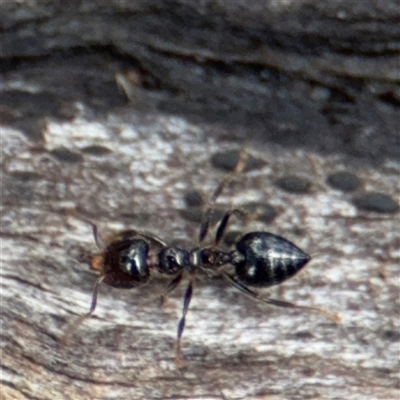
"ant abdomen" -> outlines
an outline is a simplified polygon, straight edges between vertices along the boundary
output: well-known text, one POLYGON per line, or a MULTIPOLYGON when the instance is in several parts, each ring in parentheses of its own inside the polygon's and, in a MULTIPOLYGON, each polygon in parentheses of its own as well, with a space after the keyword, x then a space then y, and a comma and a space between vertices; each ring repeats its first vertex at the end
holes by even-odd
POLYGON ((259 287, 266 287, 279 284, 295 275, 308 263, 311 257, 304 252, 291 242, 284 238, 267 232, 251 232, 242 237, 236 245, 237 250, 232 253, 232 263, 235 267, 237 277, 241 282, 250 286, 259 287))

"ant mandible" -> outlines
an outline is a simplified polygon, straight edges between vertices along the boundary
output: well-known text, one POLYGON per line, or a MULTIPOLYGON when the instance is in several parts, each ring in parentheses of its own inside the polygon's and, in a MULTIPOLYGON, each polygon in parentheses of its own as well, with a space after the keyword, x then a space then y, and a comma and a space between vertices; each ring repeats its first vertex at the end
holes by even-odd
POLYGON ((213 246, 205 248, 201 245, 208 233, 213 205, 226 185, 238 174, 243 171, 246 164, 247 154, 242 152, 235 170, 221 182, 211 197, 206 211, 203 215, 199 235, 199 246, 189 250, 174 246, 168 246, 158 238, 133 230, 123 231, 113 237, 107 244, 100 240, 96 224, 83 218, 88 223, 92 226, 94 239, 100 253, 84 257, 80 260, 101 274, 94 285, 91 307, 89 312, 81 316, 68 327, 60 340, 64 344, 78 326, 95 311, 99 286, 102 282, 114 288, 127 289, 139 287, 148 282, 155 270, 172 278, 165 290, 165 294, 161 297, 161 301, 178 286, 185 274, 188 276, 188 284, 184 296, 182 315, 178 325, 177 336, 176 357, 175 362, 179 367, 182 363, 181 341, 186 318, 193 292, 193 283, 197 270, 217 270, 237 289, 256 300, 279 307, 304 309, 321 313, 337 322, 338 317, 322 309, 297 305, 289 302, 262 297, 251 288, 264 288, 282 283, 295 275, 310 261, 311 257, 287 239, 268 232, 251 232, 244 235, 236 244, 234 250, 227 252, 218 249, 232 214, 242 215, 242 210, 233 209, 226 212, 217 228, 213 246), (234 266, 234 273, 228 273, 223 268, 228 265, 234 266), (158 251, 155 259, 149 255, 151 249, 158 251))

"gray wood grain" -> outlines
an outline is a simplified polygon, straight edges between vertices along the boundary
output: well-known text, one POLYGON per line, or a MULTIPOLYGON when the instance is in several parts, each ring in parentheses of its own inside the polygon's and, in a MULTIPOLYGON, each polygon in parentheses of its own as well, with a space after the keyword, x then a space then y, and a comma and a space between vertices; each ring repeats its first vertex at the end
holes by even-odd
POLYGON ((110 2, 110 6, 88 1, 66 9, 56 2, 3 3, 2 104, 1 324, 2 330, 1 393, 4 399, 363 399, 395 400, 399 395, 399 213, 381 214, 360 211, 352 203, 353 195, 334 190, 326 184, 327 174, 339 170, 353 171, 363 181, 358 193, 375 190, 399 201, 398 126, 397 45, 396 2, 386 1, 384 7, 373 1, 324 3, 305 2, 110 2), (225 175, 210 164, 212 153, 245 147, 252 156, 263 161, 265 166, 239 176, 218 201, 217 208, 240 207, 251 201, 269 202, 279 214, 270 225, 258 220, 233 222, 231 230, 267 230, 286 237, 314 256, 310 265, 294 279, 264 294, 305 305, 321 307, 342 316, 338 325, 318 314, 267 307, 243 296, 218 276, 198 275, 183 342, 186 367, 179 369, 173 363, 177 324, 180 317, 184 284, 172 294, 163 309, 156 306, 165 281, 156 279, 139 290, 116 290, 102 286, 95 316, 81 325, 64 348, 57 342, 70 322, 88 310, 96 275, 77 260, 80 251, 96 252, 90 227, 69 212, 74 209, 99 224, 103 237, 129 227, 154 233, 168 242, 195 247, 199 225, 185 217, 184 193, 195 188, 207 199, 225 175), (277 178, 294 173, 312 182, 309 194, 288 194, 274 185, 277 178), (117 86, 115 77, 125 77, 127 70, 144 75, 145 86, 132 86, 133 104, 117 86), (257 38, 261 42, 252 53, 248 50, 257 38), (342 50, 354 44, 354 55, 342 50), (264 67, 269 79, 259 80, 264 67), (274 79, 273 68, 280 72, 279 79, 274 79))

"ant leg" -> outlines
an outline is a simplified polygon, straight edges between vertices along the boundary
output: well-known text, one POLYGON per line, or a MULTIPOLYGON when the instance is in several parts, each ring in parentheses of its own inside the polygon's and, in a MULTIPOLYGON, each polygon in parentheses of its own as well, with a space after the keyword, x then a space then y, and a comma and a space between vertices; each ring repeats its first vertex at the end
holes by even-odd
POLYGON ((336 323, 340 323, 340 317, 335 313, 331 313, 323 309, 315 307, 300 306, 293 303, 288 302, 284 301, 261 297, 258 293, 253 291, 246 286, 240 282, 233 276, 227 273, 222 273, 232 285, 239 290, 255 300, 263 302, 272 305, 285 308, 296 308, 319 313, 332 320, 336 323))
POLYGON ((188 311, 193 292, 193 276, 191 276, 184 297, 184 302, 182 316, 180 320, 178 325, 177 338, 177 342, 176 355, 175 362, 178 367, 182 367, 182 357, 181 342, 182 336, 185 326, 185 318, 188 311))
POLYGON ((82 322, 86 319, 95 311, 97 302, 97 298, 99 287, 101 283, 104 279, 106 277, 102 276, 97 279, 93 288, 92 302, 91 305, 89 312, 77 318, 76 320, 69 324, 69 325, 62 336, 59 341, 61 345, 65 345, 71 335, 79 326, 82 322))
POLYGON ((211 209, 209 206, 205 212, 204 212, 202 216, 202 220, 200 228, 199 237, 198 239, 199 243, 202 243, 206 236, 208 232, 210 221, 211 214, 211 209))
POLYGON ((243 171, 245 167, 247 162, 248 154, 243 149, 239 155, 239 159, 237 164, 235 168, 232 173, 228 175, 223 179, 214 192, 210 199, 206 210, 203 215, 199 235, 199 243, 202 243, 206 236, 207 235, 210 223, 210 218, 212 213, 212 209, 216 201, 222 192, 226 185, 230 183, 235 177, 243 171))
POLYGON ((222 219, 217 229, 214 246, 218 246, 224 234, 228 224, 230 217, 234 214, 241 215, 239 216, 243 216, 247 213, 239 209, 233 209, 228 211, 227 211, 223 218, 222 219))
POLYGON ((160 296, 159 306, 161 307, 164 303, 166 299, 167 296, 178 286, 182 279, 183 273, 180 273, 170 281, 170 282, 165 289, 164 293, 160 296))

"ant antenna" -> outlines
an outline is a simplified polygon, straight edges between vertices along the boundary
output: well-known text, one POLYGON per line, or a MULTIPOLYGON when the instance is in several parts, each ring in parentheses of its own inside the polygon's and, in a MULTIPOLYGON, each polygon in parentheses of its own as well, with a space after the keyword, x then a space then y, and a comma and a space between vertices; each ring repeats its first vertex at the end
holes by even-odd
POLYGON ((68 214, 88 224, 92 227, 93 235, 96 245, 100 250, 102 250, 106 247, 104 242, 101 238, 99 234, 97 225, 95 223, 79 214, 76 210, 75 208, 71 209, 68 209, 68 214))
POLYGON ((92 303, 89 312, 79 317, 69 325, 60 339, 60 343, 64 346, 67 342, 70 337, 85 320, 95 311, 97 303, 97 297, 100 284, 104 280, 105 276, 100 276, 96 281, 93 288, 92 303))

